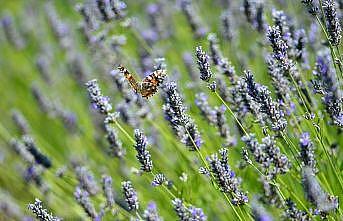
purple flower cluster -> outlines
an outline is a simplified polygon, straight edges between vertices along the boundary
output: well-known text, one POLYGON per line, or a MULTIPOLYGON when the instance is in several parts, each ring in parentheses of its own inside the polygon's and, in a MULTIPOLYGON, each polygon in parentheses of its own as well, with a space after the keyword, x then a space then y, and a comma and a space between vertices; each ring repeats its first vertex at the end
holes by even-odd
POLYGON ((112 187, 112 179, 111 177, 107 175, 103 175, 102 178, 102 184, 103 192, 106 198, 106 206, 110 208, 112 208, 114 206, 115 202, 114 197, 114 193, 112 187))
POLYGON ((284 174, 288 172, 290 168, 290 163, 286 155, 281 153, 279 147, 276 146, 275 141, 272 137, 268 136, 262 139, 262 143, 259 143, 254 134, 250 134, 241 138, 245 143, 247 148, 252 154, 256 162, 262 167, 263 171, 269 179, 274 179, 276 175, 280 174, 284 174))
POLYGON ((340 44, 342 36, 341 33, 342 31, 341 24, 338 17, 337 16, 335 1, 333 0, 324 0, 323 3, 323 8, 325 15, 327 27, 327 31, 329 36, 329 40, 330 44, 334 46, 338 46, 340 44))
POLYGON ((318 56, 317 58, 316 67, 314 71, 313 70, 314 79, 312 83, 314 90, 314 92, 322 95, 322 100, 324 104, 327 111, 331 118, 333 123, 339 127, 343 128, 343 100, 341 92, 334 74, 330 65, 330 59, 327 54, 323 56, 318 56))
POLYGON ((164 184, 167 180, 164 174, 160 173, 155 175, 153 180, 151 184, 153 187, 157 187, 158 186, 163 185, 163 182, 164 184))
POLYGON ((89 196, 89 192, 77 186, 74 193, 74 196, 79 205, 83 208, 85 212, 92 220, 97 220, 95 219, 99 216, 98 215, 93 204, 90 200, 89 196))
POLYGON ((105 114, 106 115, 112 111, 112 106, 109 102, 109 98, 105 96, 103 96, 97 81, 98 80, 94 79, 90 81, 88 81, 85 85, 87 86, 88 94, 89 92, 89 97, 95 109, 96 108, 101 114, 105 114))
POLYGON ((309 167, 305 166, 302 170, 302 182, 306 198, 316 207, 314 213, 317 214, 324 216, 331 211, 334 211, 338 209, 338 199, 337 197, 328 195, 322 188, 316 178, 313 172, 313 169, 309 167))
POLYGON ((175 82, 166 83, 163 89, 164 91, 163 95, 164 101, 163 109, 166 119, 168 120, 174 131, 181 140, 181 142, 185 144, 190 149, 188 150, 194 151, 201 146, 202 142, 201 137, 196 125, 189 115, 186 112, 186 108, 183 104, 182 98, 178 90, 177 91, 177 86, 175 82))
POLYGON ((28 205, 28 209, 32 211, 36 216, 36 218, 40 220, 41 221, 60 221, 61 219, 57 217, 54 216, 45 209, 43 208, 42 201, 38 200, 40 199, 35 199, 35 200, 34 204, 30 204, 28 205))
POLYGON ((136 143, 134 146, 135 150, 136 148, 137 153, 136 157, 141 164, 141 170, 145 172, 151 172, 153 168, 153 164, 152 162, 150 153, 147 148, 147 139, 145 135, 138 129, 136 129, 135 132, 135 139, 136 143))
POLYGON ((180 221, 205 221, 208 219, 201 208, 192 207, 194 206, 187 207, 181 199, 177 198, 175 198, 172 202, 174 209, 180 221))
POLYGON ((269 119, 269 120, 271 124, 271 128, 276 131, 281 131, 285 129, 287 125, 287 122, 282 111, 280 110, 279 105, 277 102, 273 101, 272 96, 271 98, 271 93, 267 88, 267 87, 259 85, 255 83, 254 78, 250 71, 246 71, 244 79, 246 83, 247 91, 248 95, 257 103, 259 107, 258 111, 262 114, 265 120, 269 119))
POLYGON ((150 202, 147 207, 146 210, 144 210, 143 216, 144 220, 149 221, 163 221, 163 220, 159 215, 158 213, 156 204, 154 202, 150 202))
POLYGON ((123 182, 122 183, 122 188, 126 203, 127 203, 129 211, 134 210, 136 210, 136 212, 139 208, 139 203, 136 190, 132 187, 132 185, 130 181, 125 181, 123 182))
MULTIPOLYGON (((210 68, 209 60, 209 56, 203 51, 201 46, 197 46, 199 47, 196 47, 196 51, 197 63, 199 68, 200 74, 200 79, 207 82, 211 79, 212 75, 212 72, 210 68)), ((214 58, 215 62, 220 62, 218 61, 214 58)))
POLYGON ((234 171, 230 167, 228 163, 228 151, 225 147, 219 150, 220 158, 217 153, 216 153, 207 158, 209 165, 210 173, 215 177, 215 181, 218 185, 221 191, 225 193, 229 193, 233 196, 231 200, 234 205, 242 205, 248 203, 248 198, 246 193, 242 192, 239 188, 241 181, 241 179, 237 177, 234 171))
POLYGON ((311 140, 310 135, 308 132, 304 132, 300 137, 300 157, 304 165, 309 167, 312 168, 313 172, 316 173, 318 172, 318 169, 316 165, 315 153, 314 150, 313 143, 311 140))

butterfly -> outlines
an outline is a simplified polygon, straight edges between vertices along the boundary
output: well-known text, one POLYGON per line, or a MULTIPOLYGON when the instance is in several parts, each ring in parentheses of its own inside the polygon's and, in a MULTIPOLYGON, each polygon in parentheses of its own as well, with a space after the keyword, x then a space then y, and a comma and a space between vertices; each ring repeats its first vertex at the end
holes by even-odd
POLYGON ((124 74, 124 76, 128 81, 135 93, 139 93, 142 97, 147 98, 151 97, 152 96, 157 92, 158 88, 158 86, 162 84, 166 76, 166 71, 164 70, 157 70, 153 72, 142 80, 142 82, 137 82, 137 81, 133 76, 127 69, 120 65, 119 64, 118 68, 120 72, 124 74))

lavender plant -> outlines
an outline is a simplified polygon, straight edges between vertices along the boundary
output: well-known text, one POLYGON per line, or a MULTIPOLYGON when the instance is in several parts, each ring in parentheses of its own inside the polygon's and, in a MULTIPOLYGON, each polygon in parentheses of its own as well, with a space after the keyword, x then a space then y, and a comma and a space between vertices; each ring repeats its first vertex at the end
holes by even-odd
POLYGON ((343 106, 342 1, 338 0, 264 1, 255 0, 233 1, 222 0, 210 1, 179 0, 175 1, 157 0, 152 2, 128 0, 3 1, 0 10, 0 78, 1 82, 0 151, 0 220, 143 220, 150 221, 173 220, 193 221, 216 220, 342 220, 343 164, 342 144, 343 106), (130 72, 119 72, 117 66, 126 67, 130 72))

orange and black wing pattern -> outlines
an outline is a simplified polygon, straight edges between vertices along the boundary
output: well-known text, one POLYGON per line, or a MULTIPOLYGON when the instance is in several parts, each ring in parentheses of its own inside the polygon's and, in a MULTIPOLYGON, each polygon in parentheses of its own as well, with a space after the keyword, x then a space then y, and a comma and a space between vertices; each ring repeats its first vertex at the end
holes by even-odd
POLYGON ((124 74, 125 77, 128 81, 130 85, 136 93, 140 93, 142 97, 147 98, 151 97, 152 96, 157 92, 158 88, 158 86, 162 84, 166 76, 166 71, 164 70, 156 70, 146 77, 145 77, 141 83, 138 83, 131 73, 125 68, 124 67, 120 65, 118 68, 120 72, 124 74))
POLYGON ((152 96, 157 92, 158 88, 163 82, 166 76, 166 71, 164 70, 156 70, 146 77, 143 80, 141 84, 141 92, 142 97, 147 98, 151 97, 152 96))
POLYGON ((124 76, 128 81, 130 85, 135 92, 136 93, 140 93, 140 88, 139 84, 130 72, 124 67, 120 65, 119 64, 118 68, 120 72, 124 74, 124 76))

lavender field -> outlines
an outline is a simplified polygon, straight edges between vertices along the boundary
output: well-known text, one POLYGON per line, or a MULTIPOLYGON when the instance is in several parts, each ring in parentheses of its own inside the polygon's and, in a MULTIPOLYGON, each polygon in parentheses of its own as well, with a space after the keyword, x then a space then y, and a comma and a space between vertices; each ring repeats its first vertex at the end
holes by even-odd
POLYGON ((2 114, 0 118, 0 221, 15 220, 29 221, 88 220, 202 221, 251 220, 261 221, 282 220, 300 221, 315 220, 343 220, 343 49, 342 44, 343 0, 74 0, 0 0, 0 110, 2 114))

